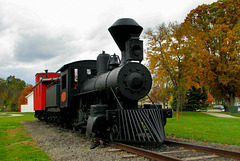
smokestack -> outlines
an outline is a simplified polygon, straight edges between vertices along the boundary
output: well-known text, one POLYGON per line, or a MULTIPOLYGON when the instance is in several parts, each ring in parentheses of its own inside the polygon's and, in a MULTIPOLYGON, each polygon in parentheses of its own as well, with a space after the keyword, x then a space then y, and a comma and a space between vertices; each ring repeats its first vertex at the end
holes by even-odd
POLYGON ((124 64, 129 60, 137 60, 141 61, 143 57, 143 45, 141 40, 139 40, 139 37, 143 29, 136 21, 130 18, 121 18, 123 19, 119 19, 108 29, 111 35, 115 41, 122 53, 122 58, 121 63, 124 64))
POLYGON ((47 79, 48 77, 48 69, 45 70, 46 76, 47 79))

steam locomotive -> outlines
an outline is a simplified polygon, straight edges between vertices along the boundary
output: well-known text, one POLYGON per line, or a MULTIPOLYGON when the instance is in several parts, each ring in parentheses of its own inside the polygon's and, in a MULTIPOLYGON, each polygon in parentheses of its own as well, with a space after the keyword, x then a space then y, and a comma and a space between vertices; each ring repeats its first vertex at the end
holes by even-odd
POLYGON ((104 52, 98 55, 97 60, 82 60, 63 65, 56 73, 45 72, 36 74, 36 84, 33 88, 34 92, 34 103, 35 117, 41 120, 54 123, 60 125, 65 128, 70 128, 86 132, 87 136, 92 137, 98 137, 110 139, 113 141, 135 143, 162 143, 165 138, 164 127, 166 123, 166 118, 172 117, 172 111, 169 109, 162 109, 160 105, 154 104, 145 104, 143 107, 139 106, 138 101, 148 95, 152 85, 152 78, 149 71, 141 62, 143 59, 143 41, 139 37, 143 29, 134 19, 124 18, 118 20, 108 29, 113 38, 121 51, 121 59, 115 54, 111 55, 104 52))

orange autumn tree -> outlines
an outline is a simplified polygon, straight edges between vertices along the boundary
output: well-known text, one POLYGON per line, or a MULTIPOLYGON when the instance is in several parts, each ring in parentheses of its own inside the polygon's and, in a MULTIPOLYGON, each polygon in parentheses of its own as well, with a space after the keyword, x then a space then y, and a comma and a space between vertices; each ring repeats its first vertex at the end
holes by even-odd
POLYGON ((206 102, 206 104, 212 103, 216 101, 215 100, 212 95, 208 92, 208 98, 206 102))
POLYGON ((150 97, 153 101, 154 102, 158 104, 163 103, 163 107, 161 108, 166 108, 165 106, 170 97, 169 92, 171 91, 167 88, 166 88, 162 90, 159 92, 158 88, 159 89, 158 85, 154 84, 153 85, 153 86, 149 94, 150 97))
POLYGON ((240 42, 239 44, 240 36, 240 0, 220 0, 216 2, 209 5, 203 5, 199 6, 195 9, 190 12, 185 20, 184 25, 189 29, 189 33, 188 37, 194 38, 198 41, 192 41, 193 46, 204 46, 204 53, 207 58, 203 59, 199 56, 199 61, 202 61, 205 66, 209 66, 207 69, 203 68, 204 71, 210 71, 204 75, 204 79, 208 85, 212 94, 215 96, 224 98, 228 105, 233 105, 235 97, 240 94, 240 51, 240 42))
POLYGON ((27 99, 25 97, 33 91, 32 88, 34 86, 28 86, 30 87, 26 87, 22 92, 18 100, 19 106, 25 104, 27 104, 27 99))
POLYGON ((175 23, 169 23, 169 25, 165 25, 164 23, 159 26, 153 29, 148 29, 145 34, 146 34, 145 38, 147 41, 147 51, 146 49, 148 67, 153 75, 153 79, 154 83, 158 85, 158 90, 157 95, 164 91, 167 83, 169 89, 171 89, 177 99, 177 119, 179 119, 179 111, 181 104, 182 104, 187 90, 192 88, 193 86, 197 88, 202 87, 202 82, 201 80, 203 76, 202 63, 199 59, 199 55, 204 56, 203 50, 203 46, 199 45, 199 46, 192 47, 192 41, 185 36, 188 34, 188 29, 183 25, 175 23))

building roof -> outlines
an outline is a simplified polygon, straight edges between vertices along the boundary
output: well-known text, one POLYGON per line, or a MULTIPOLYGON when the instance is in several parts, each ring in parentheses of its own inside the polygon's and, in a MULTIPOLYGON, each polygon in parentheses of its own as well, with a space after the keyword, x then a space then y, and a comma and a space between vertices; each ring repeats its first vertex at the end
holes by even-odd
POLYGON ((32 95, 33 95, 33 91, 30 93, 25 97, 26 99, 32 95))

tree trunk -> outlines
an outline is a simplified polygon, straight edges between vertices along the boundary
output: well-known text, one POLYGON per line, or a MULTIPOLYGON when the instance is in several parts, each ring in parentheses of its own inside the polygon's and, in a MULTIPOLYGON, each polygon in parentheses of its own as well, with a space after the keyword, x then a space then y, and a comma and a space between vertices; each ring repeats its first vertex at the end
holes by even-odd
POLYGON ((177 106, 176 110, 177 114, 177 120, 179 120, 179 113, 180 109, 179 111, 181 103, 181 99, 180 94, 177 94, 177 106))
POLYGON ((165 109, 165 104, 166 100, 163 96, 162 100, 163 106, 162 108, 165 109))
POLYGON ((235 93, 230 93, 229 96, 228 100, 227 98, 226 100, 227 106, 234 106, 235 100, 235 93))

